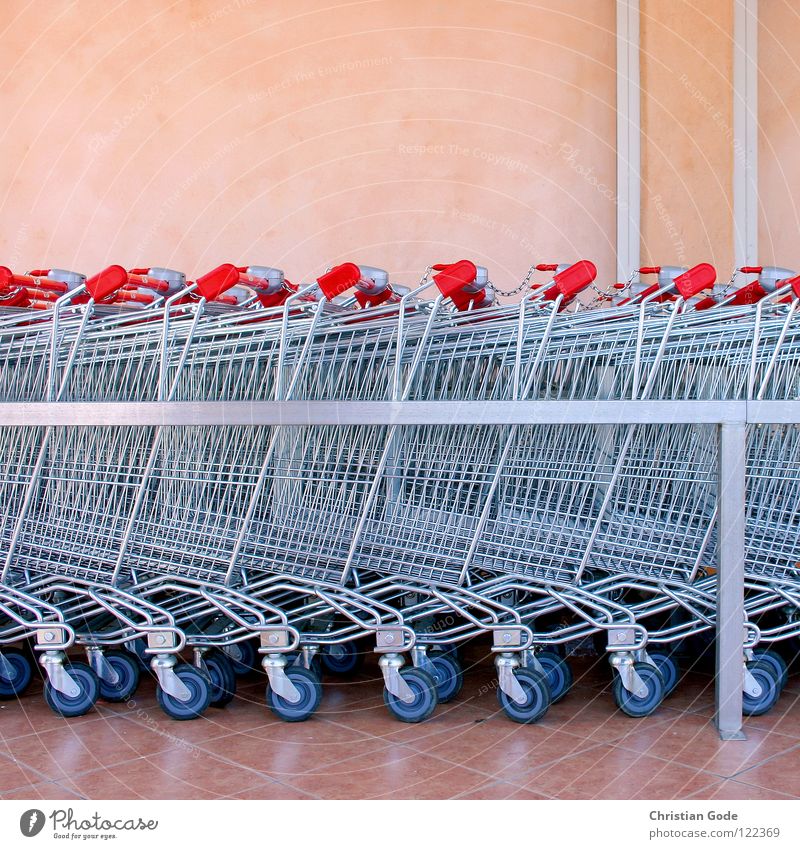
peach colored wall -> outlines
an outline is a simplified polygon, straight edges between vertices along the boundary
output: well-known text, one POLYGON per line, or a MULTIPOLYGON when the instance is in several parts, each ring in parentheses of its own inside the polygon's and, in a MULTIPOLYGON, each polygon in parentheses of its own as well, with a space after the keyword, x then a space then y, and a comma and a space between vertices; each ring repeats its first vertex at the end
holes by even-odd
POLYGON ((758 54, 759 63, 758 94, 759 145, 758 156, 759 212, 759 262, 787 267, 800 271, 800 128, 800 62, 797 55, 797 46, 800 42, 800 9, 794 0, 770 0, 759 3, 759 31, 758 54))
POLYGON ((732 53, 733 3, 729 0, 641 0, 642 170, 642 264, 691 265, 704 260, 715 263, 720 277, 727 279, 733 264, 732 216, 733 119, 732 106, 732 53))
POLYGON ((607 281, 615 269, 615 0, 539 0, 535 3, 405 0, 319 1, 275 0, 133 0, 111 3, 101 0, 2 0, 0 7, 0 112, 3 116, 0 146, 0 261, 19 269, 55 265, 91 271, 109 262, 169 265, 196 274, 221 261, 266 263, 284 267, 291 279, 305 278, 344 258, 384 266, 409 283, 431 262, 469 256, 491 267, 498 285, 512 286, 533 262, 594 258, 607 281))

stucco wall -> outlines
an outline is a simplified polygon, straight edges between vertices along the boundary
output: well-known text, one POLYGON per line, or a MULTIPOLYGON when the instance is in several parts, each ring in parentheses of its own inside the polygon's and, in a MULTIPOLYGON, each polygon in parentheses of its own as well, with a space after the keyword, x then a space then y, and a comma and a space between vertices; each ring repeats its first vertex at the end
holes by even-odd
POLYGON ((715 263, 720 277, 729 275, 734 261, 732 233, 732 170, 733 166, 732 57, 733 3, 729 0, 641 0, 642 165, 642 264, 692 265, 703 260, 715 263))
POLYGON ((768 0, 759 4, 758 78, 759 120, 758 182, 759 186, 759 260, 764 265, 775 264, 800 271, 800 146, 800 63, 796 48, 800 41, 800 6, 793 0, 768 0))
MULTIPOLYGON (((385 0, 298 2, 294 0, 191 0, 169 4, 161 0, 3 1, 0 10, 0 115, 0 256, 16 269, 55 265, 90 271, 109 263, 170 265, 194 275, 221 261, 266 263, 284 267, 291 279, 306 278, 345 258, 385 266, 405 281, 415 280, 428 263, 468 256, 491 266, 497 284, 511 286, 533 262, 593 258, 607 281, 615 274, 615 9, 613 0, 541 0, 534 4, 461 0, 457 3, 385 0)), ((702 209, 712 208, 725 192, 717 188, 702 209)), ((714 188, 716 181, 701 169, 700 177, 714 188)))

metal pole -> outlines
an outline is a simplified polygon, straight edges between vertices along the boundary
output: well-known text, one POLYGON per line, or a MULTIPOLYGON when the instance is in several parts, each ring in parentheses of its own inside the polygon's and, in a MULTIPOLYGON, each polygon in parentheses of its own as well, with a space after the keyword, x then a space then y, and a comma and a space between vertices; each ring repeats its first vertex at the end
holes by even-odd
POLYGON ((742 423, 723 423, 719 428, 718 528, 719 533, 716 660, 716 710, 715 719, 720 738, 724 740, 745 740, 742 728, 742 718, 744 605, 744 571, 746 472, 746 425, 742 423))

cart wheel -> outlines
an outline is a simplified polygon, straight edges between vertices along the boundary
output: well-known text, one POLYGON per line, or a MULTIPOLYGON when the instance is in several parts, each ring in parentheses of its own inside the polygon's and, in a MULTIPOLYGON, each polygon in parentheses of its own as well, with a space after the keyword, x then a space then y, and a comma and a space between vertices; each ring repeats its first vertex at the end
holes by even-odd
POLYGON ((137 656, 124 650, 109 650, 104 653, 105 660, 111 666, 118 676, 118 681, 113 684, 99 678, 99 684, 100 698, 111 703, 125 702, 133 696, 138 686, 140 677, 140 662, 137 656))
POLYGON ((232 645, 231 648, 238 650, 238 657, 234 657, 226 654, 234 672, 237 677, 243 677, 262 670, 258 662, 258 649, 260 645, 259 640, 247 640, 232 645))
POLYGON ((509 718, 518 723, 527 724, 536 722, 545 715, 551 703, 551 696, 546 677, 535 670, 522 667, 514 669, 513 674, 525 693, 526 701, 520 704, 515 701, 498 686, 497 691, 497 696, 500 706, 509 718))
POLYGON ((548 650, 537 653, 537 659, 543 667, 550 691, 552 704, 559 702, 565 697, 571 688, 574 680, 570 664, 556 652, 548 650))
POLYGON ((358 643, 354 641, 344 643, 332 644, 325 647, 321 653, 321 660, 324 670, 335 675, 349 675, 355 673, 363 665, 364 653, 360 652, 358 643))
POLYGON ((461 666, 456 657, 449 653, 436 651, 429 654, 428 659, 432 667, 432 673, 437 691, 438 703, 446 703, 452 701, 460 692, 463 686, 463 672, 461 666))
POLYGON ((145 640, 138 637, 137 639, 126 645, 131 646, 131 653, 137 658, 140 670, 141 671, 147 673, 151 673, 150 658, 146 653, 147 644, 145 640))
POLYGON ((212 691, 210 706, 218 708, 222 708, 231 702, 236 693, 236 678, 231 661, 224 653, 215 650, 207 653, 203 659, 212 683, 212 691))
POLYGON ((780 695, 778 679, 771 665, 757 661, 747 662, 747 668, 754 677, 761 688, 761 695, 754 697, 743 692, 743 714, 749 716, 759 716, 765 714, 774 707, 780 695))
POLYGON ((304 721, 311 717, 319 707, 322 695, 322 689, 319 677, 314 671, 301 666, 292 666, 285 669, 286 674, 300 694, 301 698, 299 702, 293 703, 278 695, 268 686, 266 693, 266 701, 268 706, 277 717, 288 722, 297 722, 304 721))
POLYGON ((433 677, 423 669, 411 667, 403 667, 398 671, 414 695, 414 700, 408 704, 392 694, 385 688, 383 694, 384 702, 393 716, 402 722, 417 723, 425 720, 431 716, 438 702, 436 684, 433 677))
POLYGON ((788 668, 786 663, 782 656, 774 650, 766 649, 754 651, 754 661, 772 667, 780 692, 784 689, 788 681, 788 668))
POLYGON ((660 705, 664 697, 664 682, 658 669, 650 664, 642 662, 635 662, 633 667, 647 687, 648 693, 641 698, 630 692, 623 686, 621 676, 615 672, 612 690, 615 702, 620 710, 632 717, 643 717, 652 714, 660 705))
POLYGON ((203 714, 209 706, 211 698, 213 686, 207 674, 187 663, 179 663, 173 668, 174 673, 187 688, 190 694, 189 699, 184 702, 164 692, 160 685, 156 688, 157 699, 161 708, 170 718, 180 721, 195 719, 203 714))
POLYGON ((6 663, 0 667, 0 700, 6 700, 21 695, 30 683, 33 673, 32 665, 24 653, 10 648, 1 652, 6 663), (2 672, 7 669, 9 677, 5 677, 2 672))
POLYGON ((664 685, 664 696, 665 698, 672 694, 676 688, 678 684, 680 676, 680 669, 677 661, 673 655, 668 652, 648 652, 651 660, 661 674, 664 685))
POLYGON ((55 713, 65 717, 75 717, 83 715, 90 711, 95 704, 99 696, 99 681, 93 670, 87 664, 80 662, 66 662, 64 668, 79 687, 79 692, 77 696, 71 697, 55 689, 48 679, 45 683, 44 690, 45 701, 55 713))

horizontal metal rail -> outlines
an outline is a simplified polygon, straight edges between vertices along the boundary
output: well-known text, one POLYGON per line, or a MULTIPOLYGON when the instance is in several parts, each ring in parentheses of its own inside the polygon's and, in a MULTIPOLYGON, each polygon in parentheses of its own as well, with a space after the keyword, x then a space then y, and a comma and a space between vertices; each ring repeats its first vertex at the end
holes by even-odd
POLYGON ((595 401, 572 400, 534 401, 279 401, 171 402, 104 402, 0 403, 0 425, 16 426, 25 425, 82 426, 89 425, 347 425, 370 424, 403 425, 428 424, 636 424, 640 423, 699 424, 800 423, 800 401, 703 401, 625 400, 595 401))

